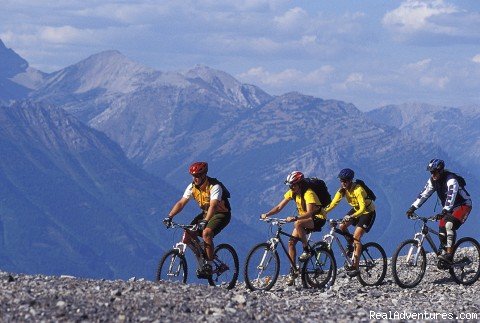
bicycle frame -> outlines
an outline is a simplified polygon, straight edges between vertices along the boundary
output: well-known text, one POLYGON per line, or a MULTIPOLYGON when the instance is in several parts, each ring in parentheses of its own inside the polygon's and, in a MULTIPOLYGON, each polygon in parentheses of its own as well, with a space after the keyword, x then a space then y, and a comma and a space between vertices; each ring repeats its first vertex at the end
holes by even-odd
POLYGON ((426 240, 434 252, 438 255, 441 251, 441 249, 436 246, 435 242, 434 242, 431 234, 438 236, 439 236, 439 232, 430 228, 427 224, 426 221, 429 219, 423 220, 425 219, 420 219, 424 222, 423 223, 421 230, 414 235, 414 240, 418 241, 419 245, 419 246, 423 246, 424 241, 426 240))
MULTIPOLYGON (((413 256, 413 264, 416 265, 419 257, 421 248, 423 248, 423 244, 425 240, 426 240, 435 254, 440 255, 441 249, 437 247, 434 241, 433 242, 432 234, 438 236, 439 236, 439 232, 430 228, 427 224, 428 221, 433 221, 435 217, 426 218, 428 217, 421 217, 415 213, 413 219, 418 219, 423 222, 421 230, 415 234, 413 239, 418 242, 418 248, 413 256)), ((410 262, 412 259, 411 259, 413 251, 413 245, 409 250, 407 256, 407 262, 410 262)))
MULTIPOLYGON (((277 230, 272 238, 267 241, 270 245, 272 250, 276 250, 279 242, 290 263, 290 264, 293 269, 296 265, 294 259, 291 258, 288 252, 288 249, 285 244, 281 238, 282 235, 298 241, 300 241, 300 239, 294 236, 283 231, 282 225, 287 224, 286 220, 274 218, 265 219, 266 222, 271 222, 272 227, 274 225, 278 226, 277 230)), ((260 263, 260 267, 264 263, 266 254, 265 253, 260 263)), ((307 236, 307 241, 310 241, 311 231, 307 236)))
POLYGON ((349 266, 353 266, 353 261, 348 255, 346 250, 341 242, 339 237, 337 236, 340 235, 345 236, 344 232, 337 228, 338 224, 342 221, 331 219, 333 220, 329 220, 330 225, 331 227, 330 232, 323 237, 323 241, 330 250, 332 249, 332 245, 334 241, 335 241, 340 250, 342 254, 346 260, 349 266))
POLYGON ((203 265, 205 257, 204 254, 204 250, 202 244, 198 239, 195 233, 197 226, 195 225, 184 225, 172 222, 172 228, 178 227, 183 229, 184 231, 181 241, 177 243, 172 248, 178 250, 181 255, 185 254, 187 247, 193 252, 196 258, 198 267, 200 267, 203 265))

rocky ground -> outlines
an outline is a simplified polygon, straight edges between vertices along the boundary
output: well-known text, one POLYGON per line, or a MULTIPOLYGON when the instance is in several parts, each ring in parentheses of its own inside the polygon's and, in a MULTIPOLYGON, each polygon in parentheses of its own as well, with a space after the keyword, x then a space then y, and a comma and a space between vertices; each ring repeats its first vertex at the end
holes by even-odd
POLYGON ((303 289, 299 280, 297 286, 288 287, 285 283, 285 278, 281 278, 270 292, 249 292, 241 282, 231 291, 203 285, 181 285, 164 282, 157 283, 143 280, 113 281, 81 279, 67 276, 55 277, 38 275, 32 276, 7 273, 0 273, 0 322, 46 321, 69 322, 97 322, 101 321, 116 322, 179 322, 194 321, 233 322, 258 321, 297 322, 344 321, 350 320, 359 321, 385 320, 392 318, 415 321, 419 319, 442 318, 452 321, 467 319, 474 321, 480 321, 479 281, 470 286, 456 285, 447 273, 429 265, 425 278, 415 289, 401 289, 393 282, 390 267, 384 285, 377 287, 362 287, 356 279, 350 279, 341 271, 334 285, 326 291, 303 289), (412 317, 416 313, 423 316, 412 317))

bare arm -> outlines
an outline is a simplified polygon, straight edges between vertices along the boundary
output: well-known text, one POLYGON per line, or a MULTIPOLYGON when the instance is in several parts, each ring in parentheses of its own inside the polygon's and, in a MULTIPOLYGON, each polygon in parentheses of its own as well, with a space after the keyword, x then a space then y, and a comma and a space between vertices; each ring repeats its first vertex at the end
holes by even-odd
POLYGON ((183 197, 178 201, 177 201, 175 205, 174 205, 169 213, 168 217, 172 218, 183 210, 183 209, 188 202, 189 200, 184 197, 183 197))
POLYGON ((211 201, 210 199, 210 204, 206 215, 205 218, 206 221, 209 221, 214 215, 217 208, 217 206, 219 202, 220 201, 216 199, 212 199, 211 201))
POLYGON ((261 215, 261 218, 264 219, 270 216, 278 213, 287 205, 290 200, 284 198, 278 205, 274 207, 269 211, 261 215))

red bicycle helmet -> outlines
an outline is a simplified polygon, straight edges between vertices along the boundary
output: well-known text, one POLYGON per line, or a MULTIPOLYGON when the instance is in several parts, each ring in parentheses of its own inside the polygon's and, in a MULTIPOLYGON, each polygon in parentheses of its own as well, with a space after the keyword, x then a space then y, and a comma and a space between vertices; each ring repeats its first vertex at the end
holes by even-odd
POLYGON ((193 176, 199 176, 207 173, 208 171, 208 163, 206 162, 195 162, 189 166, 189 173, 193 176))
POLYGON ((304 175, 302 172, 298 171, 292 171, 287 177, 285 181, 285 184, 288 185, 292 185, 296 184, 300 182, 304 179, 304 175))

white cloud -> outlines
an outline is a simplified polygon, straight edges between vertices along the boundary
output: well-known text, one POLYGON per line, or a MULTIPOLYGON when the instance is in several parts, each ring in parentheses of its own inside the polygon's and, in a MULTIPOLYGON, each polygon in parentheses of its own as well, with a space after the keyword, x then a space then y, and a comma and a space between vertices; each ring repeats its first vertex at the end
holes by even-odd
POLYGON ((450 81, 448 77, 446 76, 437 77, 429 76, 424 76, 420 78, 420 84, 422 85, 440 89, 444 89, 449 82, 450 81))
POLYGON ((423 71, 428 68, 432 60, 429 58, 427 59, 426 59, 413 63, 406 65, 407 69, 417 72, 419 72, 423 71))
POLYGON ((364 80, 364 74, 362 73, 354 72, 349 74, 345 80, 341 83, 336 83, 331 86, 336 90, 343 91, 354 89, 365 88, 371 88, 372 86, 371 84, 364 80))
POLYGON ((475 63, 479 63, 480 65, 480 54, 475 55, 472 59, 472 61, 475 63))
POLYGON ((308 87, 324 85, 332 75, 335 69, 329 65, 325 65, 310 72, 303 72, 292 68, 281 71, 277 73, 272 73, 268 71, 263 67, 257 67, 249 69, 247 72, 237 75, 239 79, 245 82, 266 86, 270 88, 281 89, 286 89, 290 88, 290 90, 297 89, 301 87, 308 87))
POLYGON ((39 34, 41 40, 53 43, 70 43, 82 40, 82 41, 88 39, 94 32, 90 30, 84 30, 76 28, 71 26, 53 27, 48 26, 40 29, 39 34))
POLYGON ((121 3, 109 3, 96 6, 90 6, 73 12, 75 15, 81 17, 94 17, 111 19, 111 20, 129 24, 138 23, 154 23, 156 19, 162 19, 173 12, 179 13, 185 11, 167 3, 142 3, 140 2, 135 4, 121 3))
POLYGON ((445 3, 443 0, 427 0, 423 1, 409 0, 404 2, 397 8, 385 14, 381 22, 386 26, 400 33, 412 33, 424 31, 428 32, 452 34, 454 26, 443 25, 437 22, 434 22, 432 18, 453 14, 460 11, 453 5, 445 3))
POLYGON ((277 16, 273 19, 277 26, 284 29, 296 29, 300 27, 303 27, 305 23, 308 23, 309 17, 307 12, 303 9, 299 7, 294 8, 290 9, 281 16, 277 16))

